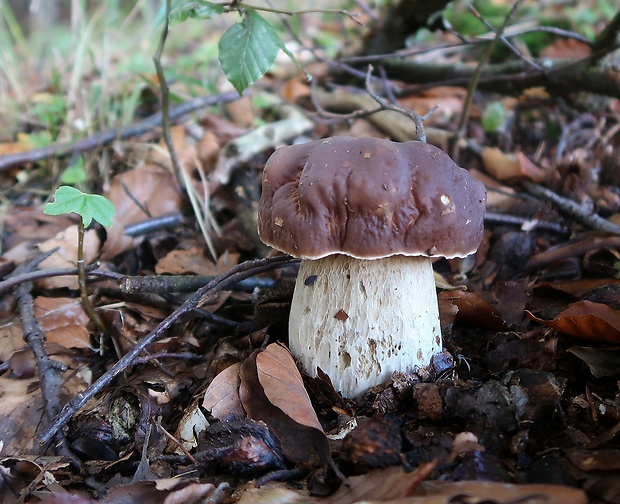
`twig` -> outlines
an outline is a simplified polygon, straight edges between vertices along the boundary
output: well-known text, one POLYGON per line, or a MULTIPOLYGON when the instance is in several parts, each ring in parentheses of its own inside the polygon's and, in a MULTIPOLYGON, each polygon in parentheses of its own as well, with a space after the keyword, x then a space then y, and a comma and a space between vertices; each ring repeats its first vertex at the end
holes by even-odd
MULTIPOLYGON (((613 97, 620 98, 620 72, 614 66, 596 67, 591 64, 607 53, 612 49, 608 48, 579 60, 547 60, 544 65, 545 71, 529 70, 523 61, 512 61, 487 66, 482 69, 478 87, 498 93, 518 94, 521 90, 539 86, 544 86, 556 95, 563 96, 582 91, 613 97)), ((414 94, 423 90, 439 86, 468 86, 476 69, 463 63, 459 64, 423 63, 393 59, 382 62, 392 79, 418 84, 402 87, 401 94, 414 94)))
POLYGON ((378 103, 380 104, 383 109, 398 112, 410 118, 414 122, 416 131, 415 135, 415 139, 421 142, 426 142, 426 136, 422 117, 413 110, 407 109, 391 103, 374 92, 371 86, 370 79, 373 69, 372 65, 369 64, 365 82, 366 90, 371 97, 378 103))
MULTIPOLYGON (((40 161, 47 158, 58 157, 70 154, 77 154, 103 147, 118 139, 123 140, 140 135, 162 125, 162 113, 157 113, 144 120, 120 129, 113 129, 100 132, 88 137, 72 142, 57 144, 46 147, 4 156, 0 156, 0 172, 19 165, 40 161)), ((170 121, 175 120, 191 112, 207 107, 231 102, 239 99, 239 95, 236 91, 214 95, 200 97, 179 105, 170 111, 169 115, 170 121)))
POLYGON ((559 210, 573 218, 589 228, 608 232, 615 235, 620 235, 620 227, 603 218, 596 214, 594 214, 588 209, 580 205, 574 201, 563 197, 550 190, 532 182, 525 181, 520 184, 532 195, 552 203, 557 206, 559 210))
POLYGON ((165 319, 152 331, 142 339, 126 354, 118 361, 95 382, 83 392, 79 394, 64 407, 52 425, 41 435, 41 443, 48 443, 51 439, 84 404, 102 390, 116 377, 128 367, 132 365, 137 357, 150 345, 156 341, 179 319, 194 308, 202 305, 206 300, 217 292, 239 281, 262 272, 294 263, 298 261, 286 256, 277 256, 277 257, 244 262, 234 267, 226 273, 215 279, 197 291, 176 310, 165 319))
POLYGON ((593 236, 593 232, 586 232, 573 238, 569 241, 550 248, 531 257, 528 261, 525 267, 525 272, 531 272, 568 258, 577 257, 581 257, 589 253, 593 253, 601 250, 610 249, 614 250, 620 248, 620 238, 616 236, 593 236))
POLYGON ((468 87, 467 93, 459 124, 452 140, 451 157, 457 162, 460 147, 459 146, 460 141, 463 136, 469 117, 475 93, 481 74, 483 68, 503 33, 509 22, 523 0, 516 0, 513 6, 504 19, 503 23, 497 31, 495 37, 491 43, 486 46, 479 60, 468 87))
POLYGON ((620 44, 620 10, 618 10, 613 18, 607 26, 606 26, 592 45, 593 52, 603 51, 607 48, 615 46, 617 48, 620 44))
POLYGON ((174 213, 144 220, 127 226, 125 229, 125 235, 132 237, 142 236, 154 231, 158 231, 164 229, 174 229, 183 222, 183 216, 179 212, 174 213))
MULTIPOLYGON (((129 276, 123 277, 119 280, 118 284, 120 292, 127 294, 136 294, 143 293, 164 294, 174 292, 192 292, 202 287, 217 278, 213 276, 201 275, 150 275, 146 276, 129 276)), ((259 278, 248 279, 238 282, 235 286, 235 290, 252 292, 255 288, 265 288, 275 286, 275 281, 270 278, 259 278)))
MULTIPOLYGON (((0 282, 0 294, 16 287, 17 286, 26 282, 30 282, 41 279, 58 276, 73 275, 77 275, 77 268, 74 267, 70 268, 64 268, 41 270, 17 274, 17 269, 15 274, 5 280, 0 282)), ((85 268, 86 273, 90 273, 99 266, 96 264, 86 265, 85 268)))
POLYGON ((179 180, 181 169, 172 138, 171 133, 171 123, 169 113, 170 109, 169 96, 169 88, 165 76, 161 62, 161 56, 162 56, 169 29, 169 22, 171 7, 171 0, 166 0, 165 5, 165 16, 159 44, 153 59, 160 86, 161 98, 161 106, 162 112, 161 121, 163 138, 169 152, 170 158, 174 172, 179 180))
POLYGON ((497 36, 509 50, 519 58, 526 62, 530 66, 539 70, 544 70, 539 64, 532 60, 528 58, 522 53, 503 35, 499 35, 496 29, 476 10, 472 4, 468 4, 469 11, 497 36))
MULTIPOLYGON (((63 381, 61 375, 67 368, 62 363, 52 360, 47 353, 44 346, 45 336, 35 317, 33 301, 31 290, 33 286, 32 282, 24 282, 17 287, 15 296, 20 316, 24 338, 34 355, 37 366, 40 388, 46 416, 51 423, 60 410, 60 404, 61 390, 63 381)), ((68 457, 72 465, 79 470, 81 466, 81 462, 71 451, 62 432, 55 432, 54 436, 55 440, 55 448, 58 454, 68 457)), ((43 254, 28 264, 19 267, 15 272, 15 276, 27 273, 38 265, 48 254, 43 254)))
POLYGON ((528 218, 512 215, 491 212, 487 211, 485 214, 484 219, 485 223, 496 224, 503 224, 519 226, 523 230, 529 231, 535 229, 539 229, 563 235, 569 235, 571 231, 559 224, 554 222, 528 218))

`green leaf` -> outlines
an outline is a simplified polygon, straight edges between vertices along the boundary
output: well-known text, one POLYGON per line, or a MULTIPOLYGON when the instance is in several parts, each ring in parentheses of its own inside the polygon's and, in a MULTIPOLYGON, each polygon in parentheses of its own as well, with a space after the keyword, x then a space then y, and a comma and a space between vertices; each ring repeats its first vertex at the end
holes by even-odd
POLYGON ((233 25, 226 30, 219 41, 219 61, 225 75, 240 94, 251 84, 265 74, 271 67, 279 51, 284 45, 272 26, 253 10, 248 8, 245 12, 242 21, 233 25))
POLYGON ((215 15, 222 14, 224 10, 223 6, 204 0, 199 0, 195 1, 191 1, 181 2, 170 11, 170 22, 179 23, 183 22, 189 18, 203 20, 210 19, 215 15))
MULTIPOLYGON (((213 15, 220 14, 224 12, 223 6, 204 0, 172 0, 171 4, 170 19, 171 22, 177 24, 185 21, 189 18, 200 19, 210 19, 213 15)), ((155 18, 155 27, 159 26, 165 21, 166 9, 166 2, 162 1, 155 18)))
POLYGON ((68 186, 61 186, 54 192, 54 201, 46 204, 44 207, 43 212, 48 215, 59 215, 74 212, 81 216, 85 227, 89 226, 93 219, 107 227, 112 227, 112 217, 117 214, 112 202, 100 195, 96 195, 86 194, 76 188, 68 186))
POLYGON ((481 123, 485 132, 490 133, 498 131, 504 124, 506 116, 505 110, 501 102, 491 102, 485 109, 482 114, 481 123))
POLYGON ((75 162, 70 166, 65 169, 61 175, 60 180, 63 184, 72 185, 78 184, 87 180, 87 174, 85 168, 84 160, 82 156, 79 156, 75 162))

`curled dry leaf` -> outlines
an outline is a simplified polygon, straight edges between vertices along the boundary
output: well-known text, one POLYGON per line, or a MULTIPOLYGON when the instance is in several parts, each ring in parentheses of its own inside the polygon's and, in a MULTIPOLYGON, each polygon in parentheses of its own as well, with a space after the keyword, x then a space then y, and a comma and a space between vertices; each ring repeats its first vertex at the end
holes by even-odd
POLYGON ((312 408, 305 389, 302 393, 299 389, 301 378, 293 360, 283 356, 282 351, 289 352, 277 343, 268 346, 264 351, 257 350, 242 364, 240 373, 241 381, 239 395, 244 408, 250 419, 264 422, 278 436, 284 456, 291 462, 314 465, 333 465, 328 442, 315 414, 308 412, 312 408), (258 362, 257 357, 265 352, 269 353, 258 362), (283 375, 282 365, 288 377, 283 375), (305 423, 298 422, 292 418, 297 418, 305 423), (278 404, 271 403, 270 397, 278 404), (310 426, 305 424, 318 425, 318 427, 310 426), (297 397, 289 395, 297 393, 297 397))
POLYGON ((459 309, 454 318, 458 323, 491 329, 496 329, 501 330, 507 327, 498 310, 475 293, 467 291, 444 291, 439 294, 438 299, 441 313, 450 313, 454 311, 454 305, 459 309))
POLYGON ((539 322, 560 332, 579 338, 616 344, 620 343, 620 312, 600 303, 595 303, 585 300, 573 304, 551 320, 540 319, 527 310, 526 312, 530 319, 539 322))
POLYGON ((276 343, 255 352, 241 364, 234 364, 216 376, 206 391, 203 405, 214 417, 224 421, 234 418, 245 418, 264 423, 268 429, 276 435, 280 443, 283 455, 290 461, 296 463, 312 463, 318 453, 321 463, 331 463, 329 448, 326 437, 306 391, 300 374, 291 355, 285 347, 276 343))
POLYGON ((510 154, 506 154, 496 147, 485 147, 482 151, 481 155, 486 171, 495 178, 501 181, 509 181, 528 180, 539 183, 545 180, 546 176, 545 172, 538 167, 528 159, 525 155, 520 152, 515 155, 510 154))

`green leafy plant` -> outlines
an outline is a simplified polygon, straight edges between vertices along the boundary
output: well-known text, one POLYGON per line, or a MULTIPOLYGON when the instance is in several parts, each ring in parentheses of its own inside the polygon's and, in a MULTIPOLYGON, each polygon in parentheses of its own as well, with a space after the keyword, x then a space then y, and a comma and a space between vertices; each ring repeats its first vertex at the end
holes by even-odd
POLYGON ((107 334, 107 330, 103 321, 93 307, 88 297, 83 249, 85 229, 95 220, 107 227, 111 227, 113 223, 112 219, 116 213, 114 206, 109 200, 100 195, 84 193, 78 189, 68 186, 60 186, 53 195, 54 201, 48 203, 43 207, 43 212, 48 215, 57 215, 75 213, 81 217, 78 227, 77 269, 80 294, 83 307, 89 317, 102 334, 107 334))
MULTIPOLYGON (((241 20, 231 26, 224 32, 219 41, 218 48, 220 65, 226 77, 240 94, 250 85, 255 82, 271 68, 280 50, 284 51, 291 60, 296 61, 293 55, 286 47, 274 28, 257 12, 258 8, 242 5, 235 8, 232 1, 229 7, 204 0, 187 1, 183 0, 177 0, 173 4, 169 17, 170 23, 180 23, 190 19, 204 20, 210 19, 214 16, 237 11, 241 16, 241 20)), ((165 12, 160 12, 157 19, 160 23, 165 17, 165 12)))
POLYGON ((76 185, 86 181, 88 177, 85 167, 84 157, 79 156, 74 162, 63 171, 60 177, 60 181, 64 184, 71 185, 76 185))
POLYGON ((506 112, 501 102, 495 101, 486 106, 482 114, 481 123, 485 132, 490 133, 496 132, 503 128, 506 118, 506 112))

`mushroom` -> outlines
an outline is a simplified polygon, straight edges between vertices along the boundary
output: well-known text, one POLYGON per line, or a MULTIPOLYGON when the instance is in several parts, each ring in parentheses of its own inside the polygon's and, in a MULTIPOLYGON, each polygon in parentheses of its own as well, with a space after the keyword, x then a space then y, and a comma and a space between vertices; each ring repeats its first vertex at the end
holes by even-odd
POLYGON ((289 322, 289 347, 303 369, 311 376, 316 376, 318 367, 330 377, 334 386, 346 397, 357 397, 370 387, 387 381, 394 371, 408 372, 430 364, 433 356, 443 349, 431 257, 464 257, 475 252, 482 238, 486 196, 484 185, 453 162, 449 156, 434 146, 416 141, 401 143, 375 138, 333 137, 278 149, 265 164, 258 216, 258 227, 261 240, 273 248, 302 259, 294 291, 289 322))

